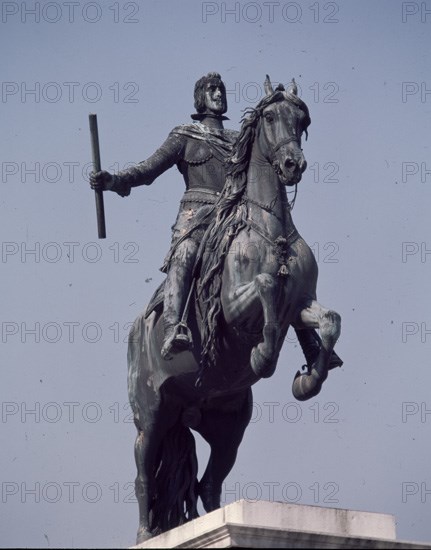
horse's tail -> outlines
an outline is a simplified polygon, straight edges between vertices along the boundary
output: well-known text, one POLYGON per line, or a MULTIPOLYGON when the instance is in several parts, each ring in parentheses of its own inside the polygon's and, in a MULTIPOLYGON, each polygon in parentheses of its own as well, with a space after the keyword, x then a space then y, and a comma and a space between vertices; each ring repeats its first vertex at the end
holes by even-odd
POLYGON ((195 440, 189 428, 185 427, 180 420, 171 428, 163 439, 155 469, 155 489, 154 498, 150 508, 150 517, 151 531, 155 534, 166 531, 197 517, 197 477, 198 469, 195 440))

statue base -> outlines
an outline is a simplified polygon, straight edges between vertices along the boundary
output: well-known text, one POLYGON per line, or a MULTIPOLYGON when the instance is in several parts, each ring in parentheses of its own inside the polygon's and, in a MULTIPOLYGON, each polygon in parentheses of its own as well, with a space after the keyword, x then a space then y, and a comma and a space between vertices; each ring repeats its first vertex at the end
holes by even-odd
POLYGON ((397 541, 394 516, 386 514, 276 502, 240 500, 173 529, 132 548, 232 548, 239 547, 262 548, 336 548, 431 549, 431 544, 397 541))

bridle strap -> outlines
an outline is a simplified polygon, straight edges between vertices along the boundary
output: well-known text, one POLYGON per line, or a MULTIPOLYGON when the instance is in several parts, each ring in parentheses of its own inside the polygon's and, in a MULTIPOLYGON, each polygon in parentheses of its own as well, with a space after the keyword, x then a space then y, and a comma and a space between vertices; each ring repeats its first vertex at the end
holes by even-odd
POLYGON ((281 140, 273 147, 272 148, 273 153, 276 153, 278 149, 282 147, 282 146, 292 142, 295 142, 299 144, 299 141, 297 137, 296 136, 292 136, 292 137, 285 138, 281 140))
MULTIPOLYGON (((270 161, 273 163, 277 151, 283 146, 293 142, 297 143, 299 148, 300 148, 300 137, 299 139, 297 135, 293 135, 295 136, 287 137, 282 139, 277 143, 273 146, 272 144, 268 144, 269 146, 270 152, 269 150, 270 161)), ((260 133, 261 129, 261 125, 259 124, 257 132, 260 133)))

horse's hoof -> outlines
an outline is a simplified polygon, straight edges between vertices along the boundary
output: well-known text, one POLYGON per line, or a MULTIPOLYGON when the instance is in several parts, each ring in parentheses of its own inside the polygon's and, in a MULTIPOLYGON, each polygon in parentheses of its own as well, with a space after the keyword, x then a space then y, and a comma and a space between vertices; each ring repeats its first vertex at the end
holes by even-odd
POLYGON ((150 539, 154 536, 147 528, 139 528, 137 535, 136 542, 137 545, 142 543, 150 539))
POLYGON ((268 378, 274 374, 276 366, 276 361, 270 359, 264 355, 259 351, 258 347, 254 347, 251 352, 250 362, 253 372, 260 378, 268 378))
POLYGON ((198 495, 202 502, 205 512, 209 513, 210 512, 220 508, 221 504, 221 489, 215 490, 213 484, 199 484, 198 489, 198 495))
POLYGON ((295 398, 300 401, 305 401, 314 397, 318 395, 322 387, 324 380, 315 369, 312 369, 310 374, 301 374, 300 371, 297 371, 292 386, 292 392, 295 398))

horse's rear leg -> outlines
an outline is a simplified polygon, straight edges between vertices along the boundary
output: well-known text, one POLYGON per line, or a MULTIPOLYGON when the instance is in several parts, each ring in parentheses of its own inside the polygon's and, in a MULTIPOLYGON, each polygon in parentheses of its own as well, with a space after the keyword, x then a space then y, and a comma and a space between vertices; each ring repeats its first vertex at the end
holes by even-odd
POLYGON ((303 309, 300 313, 300 322, 303 327, 319 329, 322 343, 316 360, 307 374, 302 374, 298 371, 295 377, 292 390, 296 399, 301 400, 306 400, 315 396, 319 393, 323 383, 327 379, 332 351, 339 337, 341 329, 341 317, 337 312, 325 308, 316 301, 312 301, 309 307, 303 309))
POLYGON ((148 443, 148 438, 146 438, 143 431, 138 428, 138 434, 135 443, 134 451, 137 470, 137 476, 135 480, 135 492, 139 507, 139 525, 136 544, 139 544, 152 537, 149 514, 150 514, 150 508, 151 496, 155 493, 151 483, 153 476, 147 474, 151 471, 151 467, 154 462, 154 453, 148 443))
POLYGON ((238 448, 241 442, 246 428, 250 421, 252 412, 252 392, 249 388, 241 395, 233 397, 234 401, 240 404, 240 408, 233 408, 232 404, 228 405, 229 410, 223 411, 223 404, 202 412, 202 421, 197 429, 204 439, 210 444, 211 452, 207 467, 199 484, 198 492, 207 513, 220 507, 222 484, 234 465, 236 459, 238 448))
POLYGON ((149 410, 143 411, 135 415, 135 424, 138 430, 138 434, 135 443, 135 459, 137 470, 137 476, 135 482, 135 492, 139 507, 139 527, 137 535, 137 544, 143 542, 156 534, 152 531, 151 518, 151 511, 155 490, 155 476, 156 464, 161 443, 168 430, 173 426, 177 419, 179 414, 179 410, 173 407, 169 407, 165 404, 162 411, 162 404, 150 415, 149 410))

